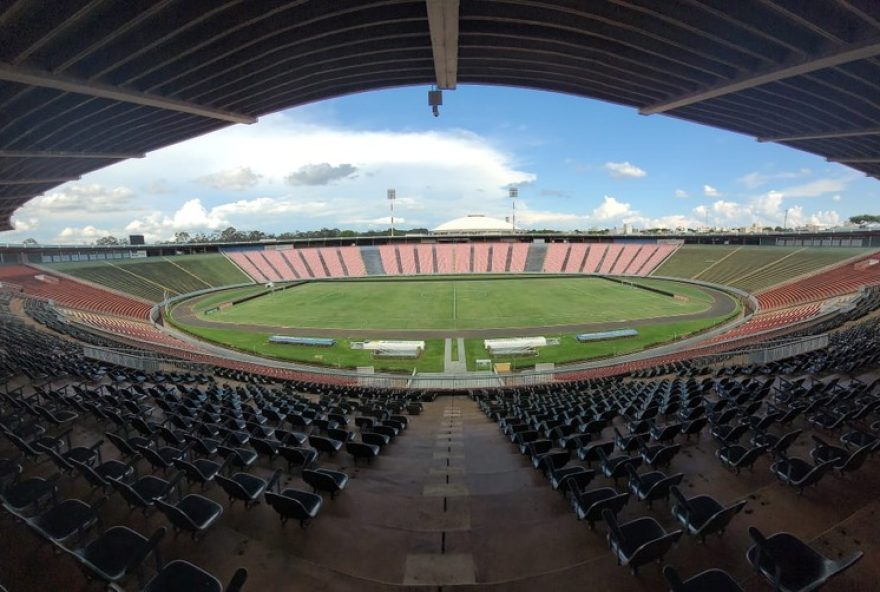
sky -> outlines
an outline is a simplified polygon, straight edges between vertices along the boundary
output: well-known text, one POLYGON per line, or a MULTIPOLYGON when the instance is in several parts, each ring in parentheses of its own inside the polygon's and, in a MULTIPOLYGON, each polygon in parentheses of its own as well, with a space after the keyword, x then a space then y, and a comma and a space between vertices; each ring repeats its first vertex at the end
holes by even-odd
POLYGON ((362 93, 308 105, 263 117, 254 125, 237 125, 147 154, 146 158, 121 162, 58 187, 24 205, 13 215, 14 230, 0 233, 0 240, 15 243, 31 237, 42 243, 91 243, 102 237, 144 234, 149 242, 171 240, 177 232, 211 232, 230 227, 276 233, 327 228, 365 230, 389 227, 388 188, 396 189, 395 220, 396 228, 433 227, 456 217, 475 214, 504 218, 512 213, 508 187, 518 186, 516 225, 525 229, 583 230, 620 227, 625 223, 641 228, 776 226, 809 224, 834 227, 855 214, 874 213, 880 184, 856 171, 783 146, 757 143, 753 138, 660 115, 644 117, 631 108, 555 93, 489 86, 464 86, 445 92, 439 118, 431 115, 425 86, 362 93))

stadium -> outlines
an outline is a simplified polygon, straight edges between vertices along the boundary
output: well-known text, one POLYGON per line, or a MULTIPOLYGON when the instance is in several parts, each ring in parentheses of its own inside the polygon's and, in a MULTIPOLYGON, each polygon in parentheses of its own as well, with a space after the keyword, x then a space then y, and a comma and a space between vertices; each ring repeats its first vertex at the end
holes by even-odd
MULTIPOLYGON (((0 499, 4 507, 0 555, 0 590, 370 590, 583 590, 648 591, 871 590, 880 577, 878 548, 880 409, 880 231, 590 233, 524 231, 514 223, 475 215, 453 220, 430 231, 393 235, 388 235, 117 245, 0 245, 0 369, 0 499)), ((274 112, 346 94, 409 85, 491 84, 555 91, 662 113, 818 155, 874 178, 879 173, 876 56, 880 54, 880 12, 871 2, 671 2, 661 12, 643 2, 414 1, 232 4, 206 12, 184 3, 71 2, 46 15, 18 2, 0 11, 0 200, 0 218, 8 231, 16 209, 64 182, 153 150, 274 112)))

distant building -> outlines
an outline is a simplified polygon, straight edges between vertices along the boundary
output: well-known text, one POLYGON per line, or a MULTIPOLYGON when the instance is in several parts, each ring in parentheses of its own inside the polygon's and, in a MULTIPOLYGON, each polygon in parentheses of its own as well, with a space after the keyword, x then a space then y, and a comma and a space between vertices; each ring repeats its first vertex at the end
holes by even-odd
POLYGON ((442 224, 431 230, 431 233, 437 235, 452 235, 473 234, 492 235, 509 234, 513 232, 517 232, 521 229, 515 227, 508 221, 490 217, 480 214, 473 214, 467 216, 454 219, 442 224))

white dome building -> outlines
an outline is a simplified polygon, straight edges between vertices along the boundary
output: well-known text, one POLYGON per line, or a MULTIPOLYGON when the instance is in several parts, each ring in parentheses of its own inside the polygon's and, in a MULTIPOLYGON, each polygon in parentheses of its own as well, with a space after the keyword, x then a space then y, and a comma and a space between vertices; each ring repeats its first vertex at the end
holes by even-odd
POLYGON ((484 235, 487 234, 509 234, 520 230, 514 227, 510 222, 503 220, 486 216, 481 214, 473 214, 467 216, 454 219, 438 226, 431 231, 432 234, 447 235, 476 234, 484 235))

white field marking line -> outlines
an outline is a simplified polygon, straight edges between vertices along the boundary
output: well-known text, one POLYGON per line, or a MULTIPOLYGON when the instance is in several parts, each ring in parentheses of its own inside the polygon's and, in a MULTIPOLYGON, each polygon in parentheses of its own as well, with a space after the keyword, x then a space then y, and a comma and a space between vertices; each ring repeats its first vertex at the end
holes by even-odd
POLYGON ((456 298, 457 300, 456 291, 456 286, 455 282, 452 282, 453 293, 452 304, 452 319, 454 322, 457 318, 456 309, 456 298))

